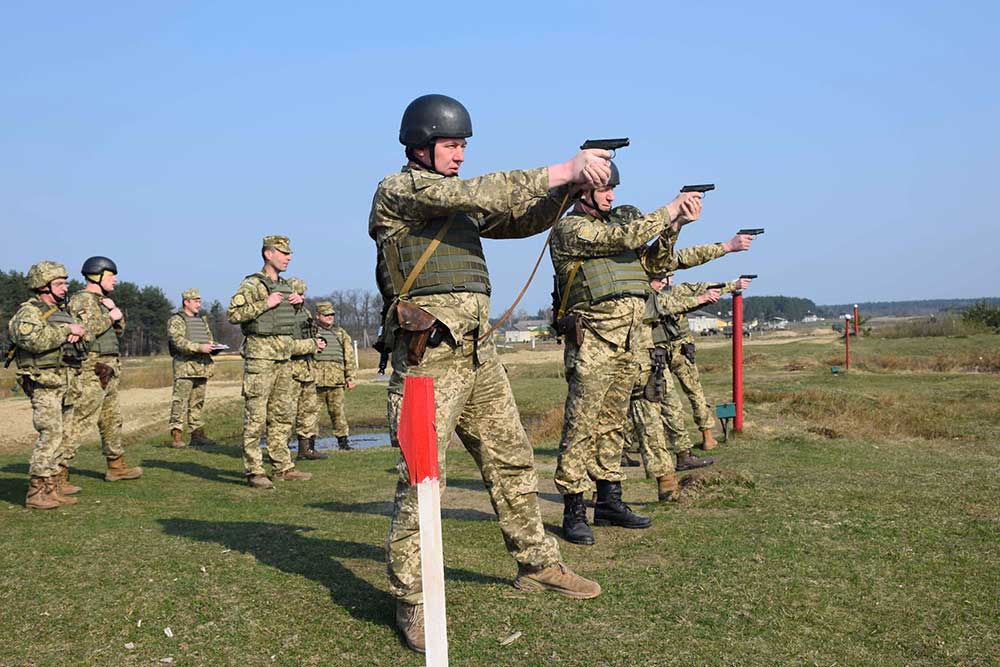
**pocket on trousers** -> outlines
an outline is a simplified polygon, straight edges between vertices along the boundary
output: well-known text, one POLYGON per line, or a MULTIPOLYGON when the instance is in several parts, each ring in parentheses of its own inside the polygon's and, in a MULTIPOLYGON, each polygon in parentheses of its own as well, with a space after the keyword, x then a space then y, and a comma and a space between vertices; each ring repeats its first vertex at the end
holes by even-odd
POLYGON ((267 382, 268 374, 271 370, 271 363, 266 360, 246 360, 245 365, 243 383, 243 394, 244 398, 254 398, 264 396, 267 382))

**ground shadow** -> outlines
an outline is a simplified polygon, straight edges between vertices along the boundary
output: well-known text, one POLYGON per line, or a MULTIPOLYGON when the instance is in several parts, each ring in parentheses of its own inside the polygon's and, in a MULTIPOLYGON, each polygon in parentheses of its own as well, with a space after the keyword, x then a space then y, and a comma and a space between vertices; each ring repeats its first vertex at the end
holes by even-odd
POLYGON ((539 447, 535 447, 533 451, 535 456, 545 456, 554 458, 558 457, 559 453, 558 447, 549 448, 539 447))
POLYGON ((445 482, 446 487, 466 489, 476 491, 485 491, 485 485, 481 479, 469 478, 458 478, 448 476, 445 482))
POLYGON ((144 459, 142 465, 149 468, 157 468, 185 474, 210 481, 228 484, 245 484, 245 477, 238 471, 219 469, 192 462, 172 461, 144 459))
MULTIPOLYGON (((305 506, 332 512, 355 513, 371 514, 388 517, 392 515, 393 502, 384 501, 373 501, 357 503, 347 503, 336 501, 306 504, 305 506)), ((473 509, 453 508, 442 508, 441 515, 443 519, 451 519, 465 521, 497 521, 495 514, 473 509)))
MULTIPOLYGON (((95 471, 87 469, 82 469, 70 466, 71 476, 87 477, 100 480, 104 480, 104 473, 100 471, 95 471)), ((25 476, 26 480, 29 473, 29 465, 26 463, 21 463, 17 464, 9 464, 2 469, 2 472, 6 472, 25 476)))

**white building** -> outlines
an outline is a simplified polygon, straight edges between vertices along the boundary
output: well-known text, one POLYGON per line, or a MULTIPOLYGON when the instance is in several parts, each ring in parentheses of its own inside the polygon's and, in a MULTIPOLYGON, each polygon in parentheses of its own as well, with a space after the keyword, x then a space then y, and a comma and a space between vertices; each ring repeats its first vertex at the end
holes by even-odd
POLYGON ((687 314, 690 330, 696 333, 709 329, 721 330, 726 323, 715 314, 704 310, 695 310, 687 314))

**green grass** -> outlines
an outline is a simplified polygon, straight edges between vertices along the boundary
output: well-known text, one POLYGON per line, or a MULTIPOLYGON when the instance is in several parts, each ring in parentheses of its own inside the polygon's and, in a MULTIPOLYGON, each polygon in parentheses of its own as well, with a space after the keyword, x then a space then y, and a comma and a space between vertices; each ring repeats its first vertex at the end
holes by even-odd
MULTIPOLYGON (((449 490, 443 504, 452 665, 536 666, 619 665, 995 665, 1000 651, 1000 377, 995 373, 929 370, 919 360, 942 358, 957 367, 971 354, 996 355, 1000 336, 978 336, 941 345, 942 339, 865 339, 856 344, 859 370, 834 378, 827 368, 843 344, 748 345, 746 432, 720 450, 714 481, 669 506, 656 504, 654 484, 633 473, 625 494, 636 510, 652 515, 655 526, 642 532, 598 528, 595 548, 559 543, 565 558, 577 571, 600 580, 605 594, 588 602, 516 591, 508 585, 514 573, 471 458, 460 449, 449 451, 449 490), (914 369, 865 369, 864 358, 906 359, 914 369), (517 631, 523 634, 506 647, 500 643, 517 631)), ((50 512, 23 510, 27 454, 0 457, 0 528, 5 539, 0 556, 0 622, 8 634, 0 665, 152 665, 169 656, 179 665, 421 665, 422 659, 404 649, 394 628, 382 549, 388 525, 396 453, 387 449, 336 453, 330 459, 301 465, 317 475, 310 483, 281 483, 274 492, 256 492, 241 484, 238 404, 215 413, 208 431, 223 444, 200 450, 170 450, 153 437, 130 447, 128 458, 146 467, 140 481, 104 484, 96 446, 83 447, 75 480, 85 488, 79 505, 50 512)), ((561 512, 551 479, 557 434, 550 423, 565 394, 557 363, 511 366, 512 383, 538 452, 545 524, 558 527, 561 512)), ((347 397, 354 422, 374 428, 384 422, 384 385, 363 385, 347 397)), ((698 351, 710 397, 728 399, 728 349, 717 347, 698 351)))

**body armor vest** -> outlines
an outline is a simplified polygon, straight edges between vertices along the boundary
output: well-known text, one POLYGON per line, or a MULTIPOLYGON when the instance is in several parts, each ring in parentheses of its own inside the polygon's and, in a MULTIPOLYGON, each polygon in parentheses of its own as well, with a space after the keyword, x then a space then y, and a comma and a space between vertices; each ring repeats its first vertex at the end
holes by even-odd
MULTIPOLYGON (((91 352, 95 352, 100 356, 120 356, 120 350, 118 336, 113 325, 96 337, 90 349, 91 352)), ((98 299, 95 299, 104 314, 111 312, 98 299)))
POLYGON ((315 337, 315 324, 309 312, 304 308, 295 309, 294 314, 295 321, 294 330, 292 335, 295 340, 303 340, 310 339, 315 337))
MULTIPOLYGON (((413 296, 459 292, 470 292, 490 295, 491 287, 477 223, 473 218, 466 214, 457 214, 450 218, 451 223, 440 243, 416 277, 407 294, 413 296)), ((379 287, 383 297, 388 291, 393 298, 398 297, 406 280, 431 242, 441 230, 447 220, 442 218, 431 223, 422 228, 386 241, 380 247, 376 270, 379 287)))
MULTIPOLYGON (((19 369, 57 369, 66 366, 79 367, 86 354, 86 349, 82 343, 72 344, 63 342, 60 346, 38 354, 33 353, 20 347, 16 347, 15 360, 19 369)), ((45 314, 54 308, 39 300, 32 300, 31 304, 41 312, 45 321, 55 325, 78 323, 68 311, 57 308, 45 318, 45 314)))
MULTIPOLYGON (((185 325, 185 338, 198 345, 209 344, 213 342, 210 330, 204 317, 197 316, 188 316, 182 311, 177 314, 184 319, 185 325)), ((172 356, 185 356, 190 353, 182 353, 173 346, 173 343, 168 341, 168 346, 172 356)))
POLYGON ((263 272, 252 274, 246 278, 256 277, 265 285, 269 294, 275 292, 283 293, 285 297, 279 305, 266 311, 256 318, 241 325, 242 332, 246 336, 254 335, 261 336, 294 335, 296 322, 294 306, 287 299, 294 292, 288 283, 281 279, 273 281, 263 272))
MULTIPOLYGON (((625 296, 646 297, 650 291, 647 275, 635 250, 626 250, 616 256, 589 258, 583 261, 573 280, 567 301, 567 311, 580 304, 596 304, 607 300, 625 296)), ((564 294, 573 263, 557 276, 560 295, 564 294)))
POLYGON ((340 338, 335 330, 319 328, 318 336, 324 339, 327 344, 323 351, 314 355, 315 361, 332 362, 343 364, 346 360, 344 347, 340 338))

